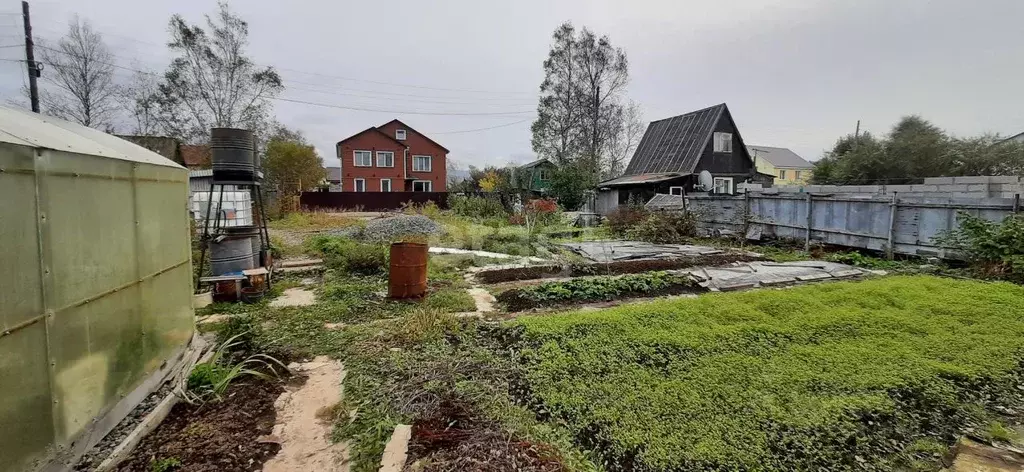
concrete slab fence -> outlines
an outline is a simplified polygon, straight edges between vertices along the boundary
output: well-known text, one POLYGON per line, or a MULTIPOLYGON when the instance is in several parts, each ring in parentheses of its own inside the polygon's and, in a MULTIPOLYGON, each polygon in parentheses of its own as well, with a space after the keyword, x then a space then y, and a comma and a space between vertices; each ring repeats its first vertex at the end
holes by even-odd
MULTIPOLYGON (((998 196, 971 196, 916 193, 838 192, 827 193, 778 191, 767 189, 738 196, 687 195, 687 208, 698 213, 700 231, 710 234, 740 234, 752 239, 775 237, 804 241, 806 245, 818 243, 881 251, 891 254, 902 254, 956 258, 955 254, 935 241, 936 236, 957 227, 957 213, 962 211, 993 221, 1000 221, 1007 216, 1020 210, 1020 189, 1006 195, 1000 186, 998 196)), ((1004 185, 1000 183, 964 184, 940 184, 945 185, 1004 185)))

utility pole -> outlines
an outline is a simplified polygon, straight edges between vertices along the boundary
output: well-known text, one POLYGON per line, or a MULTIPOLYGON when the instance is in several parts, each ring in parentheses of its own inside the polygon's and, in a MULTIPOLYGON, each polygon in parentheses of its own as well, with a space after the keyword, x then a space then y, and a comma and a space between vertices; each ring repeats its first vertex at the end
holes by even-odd
POLYGON ((31 106, 32 111, 36 113, 40 113, 37 79, 40 75, 40 70, 34 59, 34 45, 31 28, 29 9, 29 5, 27 1, 22 1, 23 19, 24 24, 25 42, 27 69, 29 81, 29 86, 31 106))
POLYGON ((859 136, 860 120, 857 120, 856 128, 855 133, 855 141, 854 139, 853 149, 855 150, 858 148, 859 144, 859 136))

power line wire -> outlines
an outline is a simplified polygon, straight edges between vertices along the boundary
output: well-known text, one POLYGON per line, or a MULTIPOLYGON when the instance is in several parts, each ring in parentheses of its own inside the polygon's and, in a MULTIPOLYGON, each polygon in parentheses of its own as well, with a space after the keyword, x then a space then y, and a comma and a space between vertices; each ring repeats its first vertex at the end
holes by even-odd
POLYGON ((533 119, 532 117, 526 119, 513 122, 490 127, 474 129, 466 130, 455 131, 439 132, 435 132, 429 133, 433 135, 442 134, 457 134, 484 131, 505 127, 512 126, 518 124, 527 122, 533 119))
POLYGON ((360 111, 414 115, 457 116, 510 116, 521 115, 525 113, 534 113, 534 110, 499 112, 486 112, 482 113, 472 112, 435 112, 413 111, 386 110, 321 103, 313 102, 282 97, 277 97, 261 96, 264 98, 287 102, 297 103, 328 108, 333 108, 360 111))
MULTIPOLYGON (((388 86, 440 91, 504 95, 513 95, 532 96, 536 94, 529 92, 524 92, 502 91, 471 89, 450 88, 397 83, 393 82, 379 81, 327 74, 264 64, 253 63, 261 67, 274 67, 277 69, 291 71, 297 73, 334 79, 348 81, 368 83, 388 86)), ((167 44, 160 45, 152 42, 141 40, 128 36, 115 33, 104 32, 100 34, 124 38, 134 42, 144 44, 163 49, 167 47, 167 44)), ((43 27, 49 31, 54 32, 54 30, 43 27)))
MULTIPOLYGON (((262 98, 329 108, 344 109, 358 111, 390 113, 412 115, 453 116, 512 116, 521 115, 525 113, 533 113, 533 110, 520 110, 500 112, 442 112, 408 111, 388 110, 321 103, 307 101, 282 97, 273 97, 263 95, 262 98)), ((115 64, 103 61, 95 61, 96 63, 139 73, 152 75, 156 76, 157 74, 115 64)), ((57 53, 79 58, 83 56, 52 48, 45 46, 39 46, 40 48, 57 53)), ((56 67, 58 66, 48 62, 49 65, 56 67)))

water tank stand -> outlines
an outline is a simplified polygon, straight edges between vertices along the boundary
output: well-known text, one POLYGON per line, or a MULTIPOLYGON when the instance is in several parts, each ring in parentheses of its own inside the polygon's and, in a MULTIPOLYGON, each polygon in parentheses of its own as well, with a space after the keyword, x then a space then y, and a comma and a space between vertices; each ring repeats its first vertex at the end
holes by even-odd
MULTIPOLYGON (((226 212, 222 209, 225 189, 228 186, 248 188, 252 197, 252 219, 257 231, 258 245, 258 259, 262 264, 253 264, 258 267, 265 267, 268 273, 272 273, 273 259, 270 253, 270 243, 267 225, 266 211, 260 183, 255 176, 253 181, 241 181, 237 180, 223 181, 214 180, 209 188, 206 209, 202 216, 202 231, 199 239, 200 245, 200 253, 199 266, 196 270, 198 275, 196 285, 196 290, 201 289, 204 283, 216 283, 225 274, 205 274, 205 268, 208 252, 214 242, 228 236, 228 226, 222 225, 222 220, 226 220, 226 212), (215 191, 218 196, 217 214, 213 214, 213 204, 215 191)), ((271 288, 272 278, 267 276, 266 281, 267 289, 271 288)))

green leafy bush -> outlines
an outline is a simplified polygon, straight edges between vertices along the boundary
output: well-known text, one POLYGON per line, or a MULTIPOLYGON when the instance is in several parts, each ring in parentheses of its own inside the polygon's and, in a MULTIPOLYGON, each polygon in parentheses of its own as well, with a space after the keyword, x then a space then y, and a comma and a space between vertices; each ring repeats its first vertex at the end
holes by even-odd
POLYGON ((697 226, 697 218, 693 212, 673 211, 658 211, 651 213, 645 218, 627 229, 625 234, 631 239, 653 243, 672 244, 681 244, 696 236, 697 226))
POLYGON ((514 311, 548 305, 554 303, 607 300, 621 297, 638 296, 660 293, 672 288, 683 289, 696 286, 688 276, 671 274, 666 272, 650 272, 620 276, 606 276, 577 278, 566 281, 551 282, 527 288, 507 290, 496 298, 507 308, 514 311))
POLYGON ((621 238, 627 237, 627 233, 630 229, 646 220, 650 213, 643 205, 620 205, 606 216, 605 222, 611 235, 621 238))
POLYGON ((388 267, 389 253, 388 246, 383 244, 363 243, 357 242, 347 238, 336 236, 319 235, 307 240, 307 247, 313 252, 321 256, 328 267, 356 275, 373 275, 386 273, 388 267))
POLYGON ((529 396, 526 400, 574 433, 579 445, 603 455, 609 470, 831 470, 903 470, 930 440, 950 445, 965 427, 983 428, 990 421, 985 412, 1024 405, 1020 390, 1024 352, 1024 286, 922 276, 903 276, 772 290, 704 295, 698 298, 627 305, 600 311, 521 317, 505 326, 517 334, 529 396))
POLYGON ((959 227, 937 238, 940 243, 953 247, 962 253, 982 271, 984 275, 1005 278, 1020 282, 1024 280, 1024 215, 1016 214, 1007 216, 1002 222, 997 223, 963 212, 958 212, 959 227))
POLYGON ((875 257, 867 256, 855 251, 843 252, 829 254, 826 258, 827 261, 833 262, 871 269, 880 270, 893 270, 901 267, 901 263, 896 261, 892 261, 875 257))
POLYGON ((493 197, 470 195, 450 195, 448 198, 449 209, 455 214, 461 216, 480 220, 496 218, 499 219, 507 219, 509 214, 508 212, 497 197, 493 197))

